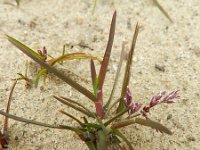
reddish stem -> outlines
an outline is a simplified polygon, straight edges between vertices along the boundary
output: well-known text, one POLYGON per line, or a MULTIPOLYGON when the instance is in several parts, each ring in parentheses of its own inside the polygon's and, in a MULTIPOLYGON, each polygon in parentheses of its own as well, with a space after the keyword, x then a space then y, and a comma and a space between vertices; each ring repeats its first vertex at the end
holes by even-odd
MULTIPOLYGON (((11 102, 12 95, 15 87, 17 83, 17 80, 15 80, 12 86, 8 99, 6 109, 6 113, 9 113, 11 102)), ((4 121, 4 125, 2 133, 5 135, 7 133, 8 125, 8 117, 5 117, 4 121)))
POLYGON ((96 102, 95 103, 96 110, 97 116, 98 116, 102 119, 103 119, 105 114, 103 110, 103 96, 102 91, 97 91, 97 93, 98 97, 96 98, 98 98, 96 102))

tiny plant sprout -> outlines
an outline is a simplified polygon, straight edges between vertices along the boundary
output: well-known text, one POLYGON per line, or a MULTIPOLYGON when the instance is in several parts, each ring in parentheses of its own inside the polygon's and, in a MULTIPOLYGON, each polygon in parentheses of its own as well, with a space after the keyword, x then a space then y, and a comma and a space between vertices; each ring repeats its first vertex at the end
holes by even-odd
POLYGON ((117 71, 115 77, 111 92, 107 101, 104 100, 104 82, 106 78, 107 68, 109 64, 109 61, 114 40, 117 13, 115 11, 112 18, 108 40, 105 52, 103 57, 94 56, 83 53, 78 53, 62 54, 62 56, 48 60, 48 54, 46 48, 44 47, 37 53, 25 45, 10 36, 6 35, 6 38, 16 47, 36 62, 40 64, 41 68, 44 69, 45 73, 50 72, 62 80, 76 90, 85 96, 85 99, 92 103, 95 111, 85 106, 75 99, 62 96, 58 96, 54 95, 53 97, 67 107, 69 107, 77 111, 83 119, 80 119, 69 112, 62 110, 58 111, 67 117, 71 118, 77 124, 73 126, 63 125, 65 124, 54 125, 27 119, 16 116, 0 110, 0 114, 12 119, 19 121, 41 126, 51 128, 63 130, 70 130, 77 134, 80 140, 84 141, 87 146, 90 150, 102 150, 109 149, 114 150, 118 149, 125 150, 133 150, 134 146, 120 130, 120 128, 126 127, 133 124, 136 124, 152 128, 162 133, 165 133, 171 135, 172 133, 168 128, 158 122, 151 120, 148 114, 152 109, 154 107, 160 104, 170 104, 176 102, 176 99, 179 98, 178 91, 171 92, 170 94, 166 94, 166 92, 161 92, 151 98, 148 105, 144 105, 139 102, 134 100, 131 93, 131 89, 128 88, 131 75, 131 66, 137 38, 139 31, 139 25, 137 22, 134 32, 131 47, 128 53, 127 60, 123 59, 124 55, 124 44, 123 44, 117 71), (83 59, 90 59, 90 72, 93 90, 92 92, 67 76, 63 75, 59 70, 52 66, 57 62, 61 63, 66 60, 77 59, 83 59), (118 98, 114 98, 113 95, 119 82, 119 76, 123 74, 122 84, 118 98), (100 61, 99 72, 97 73, 96 67, 94 61, 100 61), (124 73, 121 73, 121 69, 123 65, 122 61, 125 61, 125 69, 124 73))

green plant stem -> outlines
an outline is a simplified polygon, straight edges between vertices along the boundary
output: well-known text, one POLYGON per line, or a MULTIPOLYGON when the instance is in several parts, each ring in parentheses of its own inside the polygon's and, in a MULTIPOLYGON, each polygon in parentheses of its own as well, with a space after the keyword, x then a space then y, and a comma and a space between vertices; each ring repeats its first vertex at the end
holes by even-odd
POLYGON ((122 111, 117 114, 115 115, 117 116, 115 116, 106 122, 105 121, 104 125, 107 126, 118 118, 124 114, 129 110, 127 109, 126 109, 122 111))

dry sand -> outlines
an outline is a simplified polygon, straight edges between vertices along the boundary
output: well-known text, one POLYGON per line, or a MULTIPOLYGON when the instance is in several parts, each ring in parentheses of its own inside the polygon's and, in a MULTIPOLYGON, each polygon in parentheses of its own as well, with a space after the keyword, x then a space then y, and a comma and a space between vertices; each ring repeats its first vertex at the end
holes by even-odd
MULTIPOLYGON (((25 43, 32 48, 36 50, 44 46, 47 47, 49 54, 56 56, 60 56, 63 44, 70 44, 75 46, 67 51, 70 52, 76 52, 80 51, 100 56, 102 56, 104 52, 107 40, 112 13, 117 9, 117 26, 110 67, 105 86, 105 99, 107 98, 111 87, 109 84, 113 82, 114 75, 119 58, 122 42, 127 41, 127 50, 130 46, 133 32, 136 22, 139 21, 142 27, 138 37, 132 70, 133 73, 130 84, 134 99, 148 103, 152 95, 164 90, 169 92, 173 90, 180 90, 180 100, 175 104, 156 107, 150 114, 151 118, 162 123, 172 130, 174 134, 170 136, 157 132, 149 128, 137 125, 132 125, 123 130, 132 144, 142 150, 148 150, 152 149, 173 150, 196 150, 200 149, 200 97, 199 93, 200 79, 200 0, 194 0, 189 1, 183 0, 174 0, 162 1, 161 3, 168 12, 175 23, 170 22, 150 0, 98 0, 96 11, 92 16, 93 0, 22 0, 19 8, 15 7, 15 0, 0 0, 0 34, 8 34, 16 38, 25 43), (155 68, 156 64, 164 67, 164 72, 155 68), (90 48, 80 46, 80 44, 86 45, 90 48)), ((59 113, 58 110, 62 108, 77 116, 79 116, 74 110, 67 108, 51 97, 55 94, 73 98, 94 109, 85 97, 80 95, 70 87, 52 75, 48 75, 47 84, 43 89, 41 82, 38 88, 25 89, 23 81, 17 85, 14 94, 10 113, 26 118, 45 122, 51 124, 57 124, 61 123, 69 125, 73 124, 72 120, 59 113)), ((9 150, 38 150, 43 149, 47 150, 87 149, 83 142, 81 142, 75 134, 69 131, 61 131, 18 122, 10 120, 9 125, 9 133, 11 141, 9 145, 9 150)), ((13 79, 17 77, 17 73, 24 73, 25 63, 27 59, 31 63, 28 74, 31 79, 35 78, 36 72, 38 67, 33 62, 4 39, 0 39, 0 103, 1 109, 5 108, 6 102, 13 79)), ((64 72, 91 89, 90 84, 76 76, 72 75, 69 70, 90 81, 90 77, 88 76, 89 64, 86 60, 83 61, 78 60, 66 62, 64 66, 58 66, 64 72)), ((1 125, 3 117, 0 117, 1 125)))

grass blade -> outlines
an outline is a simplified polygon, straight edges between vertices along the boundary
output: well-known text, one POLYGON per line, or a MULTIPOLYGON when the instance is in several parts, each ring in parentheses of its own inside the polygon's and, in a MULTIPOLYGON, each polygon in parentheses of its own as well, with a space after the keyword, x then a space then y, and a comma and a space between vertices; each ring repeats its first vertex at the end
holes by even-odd
POLYGON ((37 74, 36 78, 34 83, 36 88, 38 87, 39 80, 41 76, 47 74, 47 70, 45 68, 41 68, 37 74))
POLYGON ((79 119, 78 119, 72 115, 68 113, 63 110, 60 110, 60 112, 65 115, 66 115, 71 118, 77 122, 82 126, 83 126, 83 124, 80 120, 79 122, 79 119))
MULTIPOLYGON (((62 96, 59 97, 69 102, 70 103, 77 104, 75 105, 79 106, 87 111, 88 113, 93 114, 92 112, 83 105, 79 103, 74 100, 67 98, 66 98, 62 96)), ((95 117, 94 114, 93 116, 95 117)))
POLYGON ((104 108, 106 110, 107 110, 107 114, 109 111, 109 106, 113 97, 116 87, 116 85, 117 85, 120 74, 121 69, 124 57, 125 42, 123 42, 122 46, 122 50, 120 55, 120 59, 117 70, 114 83, 113 86, 109 99, 104 108), (106 109, 108 108, 108 110, 106 109))
POLYGON ((98 79, 98 84, 97 101, 95 103, 96 111, 97 115, 101 118, 105 117, 104 116, 103 107, 103 92, 102 90, 104 82, 105 77, 107 70, 108 65, 110 56, 113 43, 114 39, 115 30, 116 20, 116 10, 113 15, 113 17, 111 23, 110 31, 107 45, 105 53, 103 59, 100 69, 98 79))
POLYGON ((173 21, 167 12, 160 4, 158 1, 159 0, 153 0, 154 3, 165 16, 168 20, 169 19, 170 22, 174 22, 173 21))
POLYGON ((114 39, 115 30, 116 20, 116 10, 113 15, 113 16, 110 29, 109 37, 106 50, 104 55, 100 70, 99 75, 99 82, 98 89, 100 90, 102 89, 105 77, 108 65, 111 52, 114 39))
POLYGON ((8 40, 19 49, 22 50, 22 49, 31 55, 39 59, 43 59, 42 60, 45 58, 43 57, 39 54, 34 51, 30 48, 23 44, 17 40, 7 35, 5 35, 8 40))
POLYGON ((95 64, 94 66, 94 62, 91 58, 90 65, 91 74, 93 89, 95 97, 97 95, 98 83, 98 79, 96 73, 95 64))
POLYGON ((137 118, 135 120, 136 123, 142 125, 150 127, 159 131, 162 133, 163 133, 163 132, 167 134, 172 135, 172 132, 167 128, 161 124, 157 122, 153 121, 149 119, 145 119, 137 118))
POLYGON ((137 118, 135 119, 131 119, 123 121, 117 123, 112 126, 114 128, 121 128, 135 123, 145 126, 150 127, 157 130, 158 132, 159 130, 162 134, 163 132, 167 134, 172 135, 172 132, 167 128, 161 124, 157 122, 153 121, 149 119, 145 119, 137 118))
POLYGON ((91 113, 77 106, 70 102, 69 102, 66 100, 56 96, 53 96, 53 97, 62 103, 69 106, 70 107, 71 107, 76 110, 84 114, 85 115, 87 115, 89 117, 93 117, 94 119, 94 115, 91 113))
MULTIPOLYGON (((121 93, 121 97, 124 97, 126 93, 127 87, 129 83, 131 71, 132 60, 135 47, 136 43, 137 36, 138 36, 139 29, 139 25, 137 22, 135 29, 133 38, 131 47, 128 57, 125 70, 125 74, 124 76, 122 89, 121 93)), ((119 103, 118 109, 117 107, 117 112, 119 112, 123 110, 125 108, 124 103, 125 102, 121 101, 119 103)))
POLYGON ((90 61, 90 65, 91 75, 93 87, 95 85, 96 77, 97 77, 96 73, 95 64, 94 66, 94 61, 92 60, 90 61))
POLYGON ((56 63, 58 62, 62 62, 67 60, 80 59, 89 59, 98 60, 100 63, 102 60, 102 58, 97 56, 94 56, 92 55, 79 52, 75 53, 72 53, 63 55, 57 58, 53 58, 47 62, 52 66, 56 63))
POLYGON ((36 121, 27 119, 13 115, 7 113, 1 110, 0 109, 0 114, 14 120, 26 123, 28 123, 41 126, 50 128, 61 129, 66 129, 74 131, 77 131, 77 129, 73 127, 61 125, 52 125, 36 121))
POLYGON ((79 84, 63 74, 56 69, 51 66, 43 61, 39 56, 38 58, 36 54, 31 51, 32 50, 17 40, 7 35, 6 34, 6 38, 14 45, 18 48, 24 53, 38 63, 43 67, 47 69, 47 70, 55 75, 64 81, 71 86, 84 95, 90 99, 90 100, 95 101, 96 99, 94 95, 88 90, 79 84))

